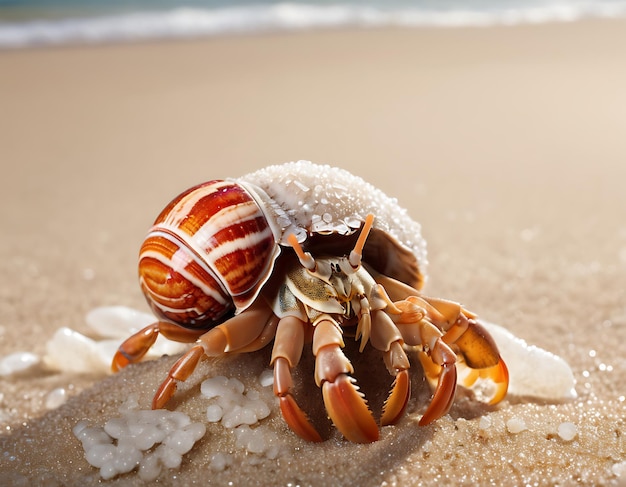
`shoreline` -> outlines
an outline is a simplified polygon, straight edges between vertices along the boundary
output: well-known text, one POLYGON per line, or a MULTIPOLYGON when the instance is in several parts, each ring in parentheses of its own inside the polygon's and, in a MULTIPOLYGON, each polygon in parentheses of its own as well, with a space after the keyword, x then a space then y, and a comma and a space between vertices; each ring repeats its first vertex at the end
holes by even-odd
MULTIPOLYGON (((0 52, 6 52, 55 48, 94 48, 108 46, 159 45, 165 43, 185 43, 204 42, 223 39, 228 40, 281 36, 318 35, 346 32, 350 33, 390 31, 391 32, 414 31, 418 33, 426 33, 430 31, 454 32, 490 30, 492 31, 501 30, 557 28, 570 26, 577 27, 606 23, 626 23, 626 9, 623 15, 583 15, 560 19, 480 22, 463 24, 463 23, 446 25, 436 24, 384 23, 351 23, 332 25, 315 25, 307 26, 297 25, 293 27, 278 26, 226 31, 207 32, 171 33, 167 34, 129 33, 123 36, 119 33, 117 38, 114 34, 117 29, 113 28, 111 34, 97 33, 98 28, 90 35, 88 25, 81 28, 82 34, 70 35, 65 41, 63 36, 56 40, 51 32, 46 33, 48 39, 44 41, 28 41, 11 43, 9 33, 0 31, 0 52)), ((32 21, 34 25, 40 21, 32 21)), ((24 25, 32 22, 26 21, 24 25)))

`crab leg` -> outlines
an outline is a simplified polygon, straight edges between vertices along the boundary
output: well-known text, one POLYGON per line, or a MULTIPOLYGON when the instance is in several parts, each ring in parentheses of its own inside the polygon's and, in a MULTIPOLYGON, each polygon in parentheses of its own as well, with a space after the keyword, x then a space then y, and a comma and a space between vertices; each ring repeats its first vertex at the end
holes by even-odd
POLYGON ((489 379, 495 384, 495 390, 488 403, 495 404, 501 401, 507 393, 509 379, 508 370, 504 361, 499 354, 497 347, 492 337, 479 322, 473 319, 467 319, 462 313, 458 319, 442 338, 446 343, 455 344, 459 349, 458 353, 462 356, 466 366, 473 370, 462 379, 462 384, 466 387, 471 387, 478 378, 489 379))
POLYGON ((139 362, 152 346, 160 333, 167 338, 176 341, 186 343, 193 343, 207 330, 196 330, 184 328, 178 325, 163 321, 158 321, 142 329, 128 338, 121 344, 116 352, 112 361, 111 368, 113 372, 117 372, 131 363, 139 362))
POLYGON ((293 383, 291 371, 299 362, 304 344, 305 331, 306 323, 293 316, 289 316, 281 319, 278 324, 272 355, 271 363, 274 368, 274 394, 279 398, 282 415, 291 429, 302 438, 309 441, 321 442, 322 438, 310 422, 307 416, 297 403, 292 393, 293 383))
MULTIPOLYGON (((509 381, 508 370, 491 336, 476 319, 476 315, 465 309, 459 304, 452 301, 423 296, 415 289, 405 284, 383 275, 375 275, 376 281, 383 286, 400 312, 399 316, 391 307, 386 310, 394 314, 393 319, 396 323, 413 323, 423 320, 431 322, 445 332, 442 338, 443 342, 453 346, 470 370, 461 380, 462 385, 469 388, 480 378, 492 380, 496 389, 487 403, 496 404, 506 396, 509 381)), ((420 354, 420 359, 425 370, 426 376, 431 384, 437 382, 440 368, 420 354), (424 365, 428 361, 431 365, 424 365)))
POLYGON ((220 356, 226 353, 238 351, 245 348, 250 350, 250 345, 256 343, 260 349, 267 341, 261 338, 268 334, 267 330, 276 329, 276 320, 271 310, 262 300, 258 300, 249 308, 240 314, 233 317, 205 333, 197 339, 200 342, 180 357, 170 369, 166 378, 155 393, 152 403, 152 409, 162 409, 175 393, 177 386, 177 381, 184 381, 190 377, 203 356, 220 356))
POLYGON ((395 378, 390 392, 384 404, 380 424, 385 425, 396 423, 403 415, 410 397, 410 380, 408 372, 410 363, 402 347, 404 341, 400 332, 389 316, 383 310, 373 310, 372 315, 372 330, 370 341, 373 347, 384 352, 384 360, 388 370, 395 378))
MULTIPOLYGON (((423 415, 419 422, 420 426, 427 425, 446 414, 451 406, 455 396, 457 379, 456 356, 449 346, 445 344, 440 337, 436 337, 429 347, 430 351, 427 357, 428 359, 441 367, 437 384, 431 403, 423 415)), ((424 363, 420 355, 420 360, 424 363)))
POLYGON ((359 392, 354 379, 348 375, 354 372, 352 366, 342 350, 344 344, 340 327, 330 317, 326 316, 315 322, 313 341, 313 352, 316 357, 315 375, 316 383, 321 387, 327 412, 334 424, 348 440, 359 443, 368 443, 378 440, 379 436, 378 426, 372 414, 367 405, 363 395, 359 392))
POLYGON ((457 357, 453 350, 445 343, 443 334, 439 328, 429 321, 430 315, 429 311, 416 304, 415 300, 423 301, 419 298, 409 297, 405 300, 394 304, 402 312, 393 319, 405 343, 410 346, 421 346, 425 351, 420 353, 419 357, 426 377, 435 390, 430 404, 420 421, 419 425, 426 425, 447 413, 453 401, 456 389, 457 377, 456 361, 457 357))

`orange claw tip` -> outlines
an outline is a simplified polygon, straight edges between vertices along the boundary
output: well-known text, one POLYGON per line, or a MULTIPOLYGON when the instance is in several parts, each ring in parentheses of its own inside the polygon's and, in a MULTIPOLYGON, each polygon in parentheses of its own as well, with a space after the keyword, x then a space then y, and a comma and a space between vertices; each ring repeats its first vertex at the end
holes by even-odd
POLYGON ((130 361, 124 354, 119 351, 117 351, 112 361, 111 366, 111 370, 115 373, 119 372, 123 368, 129 365, 130 361))
POLYGON ((333 383, 328 381, 323 383, 322 389, 325 406, 328 413, 334 424, 347 440, 357 443, 369 443, 379 440, 378 426, 363 397, 353 383, 352 379, 344 374, 340 374, 333 383))
POLYGON ((160 386, 155 394, 151 405, 151 409, 163 409, 167 403, 173 396, 176 390, 177 386, 176 381, 169 376, 160 386))
POLYGON ((392 390, 384 404, 382 417, 381 418, 381 423, 383 426, 393 424, 397 422, 401 418, 404 413, 410 397, 410 382, 409 375, 407 370, 403 370, 398 373, 394 382, 392 390))
POLYGON ((290 395, 280 396, 280 406, 283 417, 292 431, 305 440, 315 442, 322 442, 323 440, 319 434, 311 424, 306 415, 297 404, 294 398, 290 395))
POLYGON ((497 365, 491 368, 489 376, 495 383, 496 389, 494 395, 489 402, 490 406, 496 404, 506 397, 509 381, 509 376, 508 369, 504 361, 501 357, 497 365))
POLYGON ((425 426, 438 419, 447 413, 453 402, 455 395, 457 379, 456 370, 456 366, 452 363, 450 366, 442 368, 441 375, 431 403, 418 423, 421 426, 425 426))

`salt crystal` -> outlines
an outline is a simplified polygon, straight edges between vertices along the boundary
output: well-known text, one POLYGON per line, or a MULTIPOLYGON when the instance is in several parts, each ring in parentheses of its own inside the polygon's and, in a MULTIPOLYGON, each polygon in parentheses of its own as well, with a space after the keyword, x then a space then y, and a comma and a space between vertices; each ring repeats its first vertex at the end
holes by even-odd
POLYGON ((425 453, 430 453, 431 449, 432 449, 433 445, 431 440, 426 440, 422 445, 422 451, 425 453))
POLYGON ((244 448, 248 451, 254 453, 263 453, 267 447, 267 442, 262 428, 251 429, 249 426, 244 425, 234 429, 237 436, 237 446, 244 448))
POLYGON ((228 466, 229 462, 228 457, 224 454, 219 452, 214 454, 211 458, 210 464, 210 468, 215 471, 223 471, 228 466))
POLYGON ((239 380, 235 378, 230 378, 228 382, 228 386, 236 393, 239 394, 243 394, 245 387, 243 383, 239 380))
POLYGON ((491 418, 488 417, 488 416, 484 416, 480 418, 479 425, 478 424, 479 429, 484 430, 488 429, 491 426, 492 422, 491 418))
POLYGON ((185 430, 181 430, 174 432, 171 436, 166 439, 165 444, 177 453, 181 455, 187 453, 193 446, 196 441, 193 434, 190 434, 190 432, 185 430))
POLYGON ((138 474, 141 479, 146 482, 151 482, 157 479, 161 471, 161 465, 159 457, 154 453, 148 453, 140 463, 138 474))
POLYGON ((212 404, 207 407, 207 420, 210 422, 217 422, 221 420, 223 416, 223 410, 221 406, 217 404, 212 404))
POLYGON ((243 407, 239 405, 234 405, 231 409, 226 411, 222 420, 222 424, 227 428, 233 428, 243 424, 249 424, 247 425, 255 424, 257 420, 256 416, 252 410, 243 407))
POLYGON ((141 450, 130 445, 128 445, 121 447, 118 445, 114 462, 114 466, 118 473, 128 473, 137 467, 143 457, 141 450))
POLYGON ((87 428, 89 423, 85 420, 80 420, 72 429, 72 431, 75 436, 80 439, 79 436, 83 430, 87 428))
MULTIPOLYGON (((81 441, 83 447, 86 451, 92 447, 99 444, 103 444, 112 443, 112 438, 101 428, 86 427, 82 427, 78 432, 74 432, 75 436, 81 441)), ((75 427, 76 429, 80 423, 75 427)))
POLYGON ((145 428, 138 434, 133 434, 133 440, 137 447, 143 450, 147 450, 151 448, 156 444, 164 440, 166 436, 162 431, 155 427, 145 428))
POLYGON ((104 480, 108 480, 113 478, 119 474, 119 473, 115 467, 115 466, 112 462, 104 465, 100 470, 100 475, 104 480))
POLYGON ((168 468, 178 468, 182 461, 182 456, 167 444, 163 444, 158 447, 158 451, 159 457, 164 466, 168 468))
POLYGON ((507 421, 506 425, 507 429, 511 433, 516 434, 528 429, 524 420, 520 418, 514 417, 507 421))
POLYGON ((67 391, 63 388, 55 388, 46 395, 45 401, 45 405, 46 409, 51 410, 57 408, 66 402, 67 398, 67 391))
POLYGON ((85 452, 85 457, 88 462, 93 466, 98 467, 102 467, 109 462, 114 460, 116 455, 116 446, 112 444, 95 444, 85 452))
POLYGON ((135 394, 130 394, 125 401, 119 408, 120 413, 124 414, 129 412, 133 410, 139 410, 138 396, 135 394))
POLYGON ((626 479, 626 461, 621 462, 613 464, 611 468, 612 473, 621 480, 622 478, 626 479))
POLYGON ((557 430, 559 437, 565 441, 571 441, 576 437, 577 433, 577 426, 570 422, 564 422, 559 425, 557 430))
POLYGON ((126 429, 126 421, 122 418, 113 418, 106 422, 103 429, 107 434, 113 438, 120 438, 126 429))
POLYGON ((40 360, 38 356, 29 352, 16 352, 6 356, 0 360, 0 376, 6 376, 23 372, 39 364, 40 360))
POLYGON ((208 398, 212 398, 218 396, 226 394, 228 391, 228 378, 223 376, 217 376, 204 380, 201 385, 201 393, 208 398))

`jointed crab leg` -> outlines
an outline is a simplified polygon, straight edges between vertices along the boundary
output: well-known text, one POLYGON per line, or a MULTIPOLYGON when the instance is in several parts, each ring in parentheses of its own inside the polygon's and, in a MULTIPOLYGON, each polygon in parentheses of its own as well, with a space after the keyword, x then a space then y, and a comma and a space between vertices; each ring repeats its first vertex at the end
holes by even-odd
POLYGON ((112 361, 111 367, 113 372, 117 372, 131 363, 139 362, 154 344, 159 334, 161 334, 167 338, 176 341, 186 343, 193 343, 207 330, 195 330, 182 327, 168 322, 158 321, 142 329, 125 340, 120 346, 116 352, 112 361))
POLYGON ((462 313, 456 322, 443 337, 444 342, 458 346, 458 354, 462 355, 465 365, 472 370, 462 379, 462 384, 466 387, 471 387, 479 377, 485 379, 489 379, 495 384, 495 390, 488 403, 493 405, 501 401, 507 393, 509 379, 507 366, 499 355, 497 347, 493 339, 480 323, 473 319, 468 319, 462 313))
MULTIPOLYGON (((471 369, 461 380, 462 386, 471 387, 479 377, 491 380, 495 386, 495 390, 488 404, 495 404, 505 397, 508 387, 508 371, 505 363, 500 356, 496 345, 491 336, 476 319, 475 315, 455 302, 423 296, 415 289, 403 283, 382 275, 375 275, 376 281, 383 286, 402 313, 398 314, 390 308, 387 309, 401 330, 407 344, 422 345, 420 336, 411 324, 423 321, 434 324, 443 331, 442 341, 450 346, 456 354, 463 357, 459 365, 471 369), (407 338, 416 334, 414 339, 407 338)), ((442 369, 421 353, 420 357, 427 379, 434 388, 441 382, 442 369)))
POLYGON ((381 420, 381 425, 388 425, 397 422, 403 415, 410 397, 410 380, 408 372, 410 363, 402 347, 404 342, 402 335, 396 326, 386 313, 380 310, 373 310, 372 315, 372 332, 370 340, 373 347, 384 352, 384 359, 388 370, 395 378, 392 388, 384 405, 381 420))
POLYGON ((344 344, 341 330, 338 324, 328 316, 324 316, 315 323, 313 342, 313 352, 316 357, 315 378, 317 383, 322 389, 325 406, 330 417, 334 424, 348 440, 360 443, 369 443, 375 441, 379 438, 378 426, 362 395, 355 384, 355 380, 350 375, 353 371, 352 366, 342 351, 344 344))
POLYGON ((301 437, 309 441, 321 442, 322 438, 310 422, 307 416, 298 405, 292 393, 293 385, 291 369, 297 365, 300 359, 304 343, 305 323, 297 318, 290 316, 280 319, 277 327, 271 362, 274 368, 274 394, 279 398, 281 410, 283 417, 291 429, 301 437))
POLYGON ((184 381, 194 372, 202 356, 219 356, 229 352, 239 351, 243 349, 252 350, 261 348, 268 342, 264 338, 276 328, 276 320, 271 310, 262 300, 258 300, 250 308, 203 334, 199 339, 199 343, 186 352, 171 368, 167 377, 159 387, 153 399, 152 408, 157 409, 164 407, 176 391, 177 381, 184 381))

